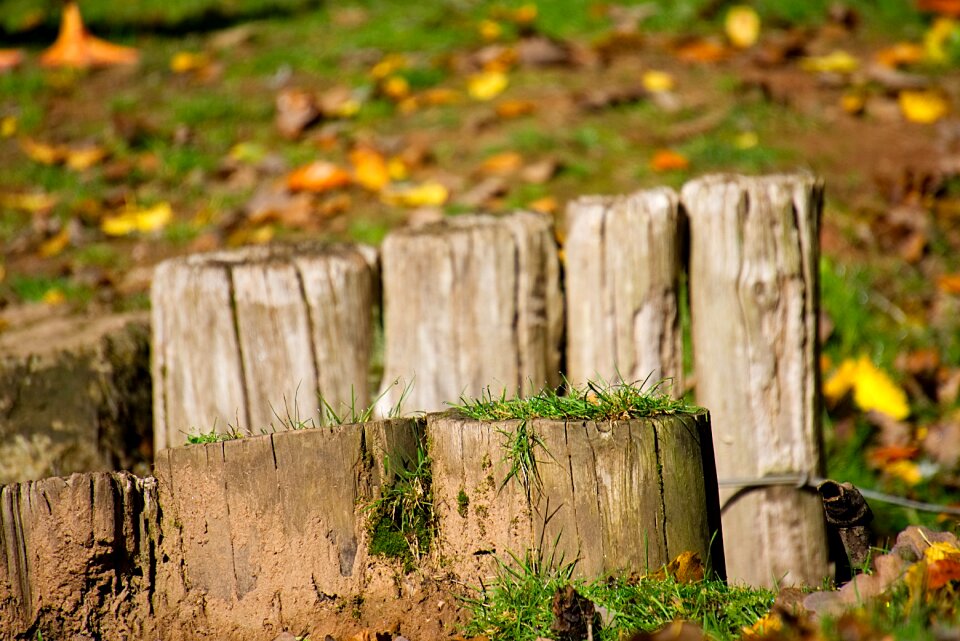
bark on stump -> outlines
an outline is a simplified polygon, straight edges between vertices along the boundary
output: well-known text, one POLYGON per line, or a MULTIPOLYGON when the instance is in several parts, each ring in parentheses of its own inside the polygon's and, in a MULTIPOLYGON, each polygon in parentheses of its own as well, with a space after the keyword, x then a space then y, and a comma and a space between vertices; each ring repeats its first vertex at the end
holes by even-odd
POLYGON ((0 333, 0 484, 99 470, 123 469, 146 472, 152 459, 152 433, 149 331, 147 314, 137 313, 94 318, 56 317, 25 327, 0 333))
POLYGON ((127 473, 96 472, 8 485, 0 490, 0 639, 33 638, 39 630, 45 638, 65 639, 81 633, 99 638, 152 638, 149 603, 157 559, 158 521, 155 479, 141 479, 127 473))
POLYGON ((402 419, 277 433, 216 443, 167 449, 158 455, 157 474, 165 548, 177 562, 161 567, 159 579, 164 588, 156 603, 163 638, 177 637, 175 631, 214 629, 221 638, 236 639, 262 637, 265 630, 275 633, 291 628, 307 629, 320 601, 362 594, 368 580, 367 515, 362 509, 394 477, 383 465, 384 458, 414 460, 422 428, 416 419, 402 419), (205 605, 201 613, 193 612, 188 605, 202 601, 205 605))
POLYGON ((374 275, 367 248, 302 245, 258 247, 190 256, 168 261, 157 267, 152 285, 154 405, 156 450, 183 444, 190 429, 225 431, 228 424, 242 431, 256 431, 271 424, 276 428, 290 427, 288 419, 320 423, 318 393, 338 412, 354 403, 363 408, 368 404, 368 371, 371 345, 374 275))
POLYGON ((434 225, 396 231, 387 236, 382 247, 385 343, 385 393, 378 406, 384 415, 400 400, 401 386, 389 387, 398 379, 411 386, 403 407, 404 411, 435 411, 465 395, 476 396, 489 387, 499 393, 501 387, 510 393, 559 384, 560 348, 562 328, 562 300, 559 288, 559 266, 551 221, 542 215, 522 212, 501 218, 486 216, 459 216, 434 225))
MULTIPOLYGON (((698 402, 710 409, 713 420, 718 471, 721 479, 796 473, 820 474, 820 420, 818 364, 818 232, 822 201, 822 183, 805 175, 780 175, 758 178, 716 175, 689 182, 682 190, 682 203, 690 218, 691 242, 690 278, 692 331, 698 402)), ((773 487, 744 494, 724 509, 723 523, 728 573, 732 579, 758 585, 802 583, 816 585, 828 574, 824 516, 817 495, 792 488, 773 487)), ((734 493, 730 490, 721 493, 723 501, 734 493)))
POLYGON ((670 188, 657 188, 621 197, 586 197, 575 200, 567 208, 565 255, 565 280, 567 299, 567 375, 572 384, 581 385, 598 377, 611 382, 622 379, 626 382, 672 380, 672 391, 678 396, 683 393, 683 353, 677 300, 680 265, 678 236, 678 196, 670 188))
POLYGON ((455 411, 427 416, 427 432, 433 469, 434 502, 438 521, 439 552, 462 580, 472 583, 490 574, 494 555, 505 561, 534 549, 558 563, 580 559, 575 570, 580 576, 593 577, 617 571, 644 571, 663 565, 683 551, 696 551, 723 576, 722 542, 709 416, 705 413, 608 422, 532 420, 527 421, 483 422, 465 418, 455 411), (512 464, 506 448, 520 426, 541 438, 544 446, 533 446, 537 471, 531 471, 526 485, 519 476, 510 477, 512 464), (711 551, 711 537, 716 532, 715 544, 711 551))

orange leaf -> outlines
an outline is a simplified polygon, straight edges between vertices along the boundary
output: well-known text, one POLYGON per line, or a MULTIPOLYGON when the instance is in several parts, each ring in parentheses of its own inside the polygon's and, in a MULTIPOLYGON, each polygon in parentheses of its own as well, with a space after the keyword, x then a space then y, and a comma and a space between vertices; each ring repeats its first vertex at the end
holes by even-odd
POLYGON ((514 172, 520 168, 523 162, 522 156, 516 152, 509 151, 493 155, 486 159, 480 167, 480 171, 486 174, 508 174, 514 172))
POLYGON ((918 10, 926 12, 931 12, 954 17, 960 17, 960 1, 956 0, 917 0, 916 5, 918 10))
POLYGON ((69 2, 64 9, 59 34, 56 42, 41 55, 40 61, 43 66, 84 68, 92 66, 102 66, 137 63, 140 55, 136 49, 113 44, 90 35, 84 27, 78 5, 74 2, 69 2))
POLYGON ((506 100, 497 104, 496 112, 499 117, 505 119, 513 118, 534 113, 536 110, 536 105, 532 101, 526 100, 506 100))
POLYGON ((928 581, 928 589, 932 590, 936 590, 946 585, 951 582, 960 580, 960 561, 950 558, 929 562, 928 569, 927 573, 928 581))
POLYGON ((903 66, 916 64, 922 61, 925 55, 924 48, 918 44, 907 42, 899 42, 877 52, 874 57, 878 63, 887 67, 896 68, 903 66))
POLYGON ((372 191, 381 191, 390 181, 390 175, 386 159, 378 151, 368 148, 361 147, 350 152, 349 159, 354 168, 354 180, 363 187, 372 191))
POLYGON ((349 173, 331 162, 321 160, 312 162, 293 171, 287 177, 287 187, 294 191, 309 191, 318 193, 335 189, 348 185, 352 180, 349 173))
POLYGON ((650 164, 652 170, 658 172, 685 170, 689 168, 689 160, 683 155, 677 152, 667 149, 663 149, 655 152, 650 164))
POLYGON ((0 73, 14 69, 22 63, 24 58, 22 50, 16 49, 0 49, 0 73))
POLYGON ((953 273, 942 275, 938 278, 937 283, 938 287, 942 292, 950 294, 960 294, 960 273, 953 273))
POLYGON ((675 50, 675 54, 679 60, 686 62, 699 63, 704 63, 717 62, 726 58, 730 53, 728 49, 722 45, 712 40, 704 39, 694 39, 678 46, 675 50))
POLYGON ((874 448, 868 454, 868 461, 875 467, 883 467, 899 460, 908 460, 914 458, 919 452, 919 447, 910 445, 890 445, 874 448))
POLYGON ((527 208, 536 212, 547 214, 554 214, 559 208, 559 204, 556 198, 552 196, 545 196, 527 204, 527 208))

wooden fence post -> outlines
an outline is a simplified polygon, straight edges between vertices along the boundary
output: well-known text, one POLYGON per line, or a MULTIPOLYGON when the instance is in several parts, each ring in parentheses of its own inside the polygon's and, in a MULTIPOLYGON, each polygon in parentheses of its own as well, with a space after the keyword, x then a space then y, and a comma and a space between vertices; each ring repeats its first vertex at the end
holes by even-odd
POLYGON ((683 353, 677 299, 680 264, 678 238, 678 196, 671 188, 657 188, 619 197, 583 197, 571 202, 567 209, 566 240, 564 248, 567 303, 567 376, 572 384, 579 385, 598 377, 611 382, 622 378, 626 382, 672 380, 672 392, 678 396, 683 394, 683 353))
POLYGON ((398 379, 411 386, 403 407, 403 411, 435 411, 465 395, 476 396, 489 387, 497 394, 504 388, 509 394, 558 384, 562 325, 562 309, 557 252, 549 217, 520 211, 507 217, 458 216, 436 224, 389 233, 382 246, 385 348, 384 394, 379 403, 380 413, 385 415, 399 400, 402 389, 392 383, 398 379))
POLYGON ((256 431, 269 425, 282 429, 289 419, 320 423, 318 391, 338 413, 354 401, 364 408, 368 402, 368 370, 371 345, 374 277, 367 252, 361 248, 275 245, 189 256, 165 262, 156 269, 151 292, 152 303, 155 451, 185 443, 188 430, 226 430, 228 424, 240 430, 256 431))
MULTIPOLYGON (((682 203, 689 217, 691 237, 690 280, 693 349, 698 403, 711 409, 719 479, 798 473, 820 473, 820 410, 818 398, 818 232, 822 203, 822 182, 802 174, 747 177, 717 174, 692 181, 682 188, 682 203)), ((828 573, 824 518, 818 496, 790 487, 772 487, 742 494, 725 508, 722 521, 729 578, 760 585, 803 583, 816 586, 828 573)), ((721 489, 721 501, 729 500, 734 491, 721 489)))

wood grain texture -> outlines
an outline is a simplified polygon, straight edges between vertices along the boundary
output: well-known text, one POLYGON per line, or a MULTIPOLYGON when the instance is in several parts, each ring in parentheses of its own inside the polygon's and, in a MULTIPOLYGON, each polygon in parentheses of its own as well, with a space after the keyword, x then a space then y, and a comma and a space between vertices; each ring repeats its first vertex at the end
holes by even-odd
POLYGON ((230 427, 253 433, 265 428, 288 429, 292 421, 320 424, 318 393, 342 416, 354 405, 364 407, 369 403, 368 372, 372 339, 372 320, 375 267, 370 261, 368 249, 314 245, 256 247, 178 258, 158 265, 151 290, 154 349, 153 359, 155 439, 156 449, 183 444, 189 431, 226 431, 230 427))
MULTIPOLYGON (((505 444, 518 427, 519 421, 488 423, 465 419, 453 411, 427 416, 427 433, 433 467, 435 500, 438 520, 440 555, 462 577, 476 579, 488 576, 493 569, 492 556, 508 562, 511 554, 521 557, 529 549, 539 549, 545 558, 568 562, 578 559, 577 576, 594 577, 621 571, 641 571, 661 566, 683 551, 696 551, 706 560, 717 519, 716 488, 704 475, 705 454, 700 448, 702 434, 710 419, 705 412, 690 416, 666 416, 653 419, 605 422, 530 420, 526 427, 542 439, 543 446, 534 447, 539 479, 531 484, 529 493, 516 478, 506 481, 510 468, 505 444)), ((723 575, 722 558, 713 567, 723 575)))
MULTIPOLYGON (((817 323, 818 315, 818 232, 822 201, 822 183, 807 175, 778 175, 759 178, 719 175, 695 180, 682 189, 682 203, 689 216, 691 236, 690 279, 693 350, 697 384, 697 401, 711 410, 718 473, 721 478, 759 477, 769 474, 821 472, 817 323)), ((818 496, 781 487, 750 493, 730 505, 722 518, 729 578, 759 585, 803 583, 818 584, 828 573, 823 517, 818 496)))
POLYGON ((678 289, 680 271, 677 194, 669 188, 657 188, 617 197, 582 197, 571 202, 566 210, 565 281, 567 300, 567 371, 570 382, 580 386, 588 380, 657 382, 664 378, 672 379, 672 389, 677 396, 683 393, 682 335, 679 322, 678 289))
POLYGON ((397 378, 412 386, 403 407, 404 411, 439 411, 465 394, 475 396, 489 387, 497 392, 535 389, 559 383, 560 344, 562 329, 562 301, 559 290, 559 266, 550 219, 524 211, 505 218, 485 216, 459 216, 434 225, 391 232, 382 246, 385 348, 384 395, 378 407, 383 415, 398 402, 401 386, 391 386, 397 378))

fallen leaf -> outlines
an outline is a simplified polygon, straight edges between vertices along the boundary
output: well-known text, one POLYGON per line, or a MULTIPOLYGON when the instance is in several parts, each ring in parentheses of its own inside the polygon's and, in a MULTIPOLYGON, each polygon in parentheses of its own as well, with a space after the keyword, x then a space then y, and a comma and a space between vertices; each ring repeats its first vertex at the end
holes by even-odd
POLYGON ((641 83, 646 91, 653 93, 673 91, 675 85, 675 81, 673 76, 667 72, 655 70, 649 70, 644 72, 641 78, 641 83))
POLYGON ((420 96, 420 99, 424 104, 433 106, 457 104, 461 102, 462 98, 462 94, 454 89, 437 87, 425 90, 420 96))
POLYGON ((385 190, 381 193, 381 198, 385 203, 396 206, 412 207, 438 206, 445 203, 449 196, 449 191, 443 184, 436 182, 427 182, 417 185, 399 186, 385 190))
POLYGON ((920 483, 923 479, 923 475, 917 464, 911 461, 905 460, 897 460, 883 467, 883 471, 889 475, 900 479, 910 486, 914 486, 920 483))
POLYGON ((960 294, 960 273, 951 273, 939 276, 937 280, 937 286, 940 291, 949 294, 960 294))
POLYGON ((487 101, 491 100, 503 92, 507 87, 509 82, 506 74, 500 71, 485 71, 472 75, 468 80, 468 92, 471 98, 480 101, 487 101))
POLYGON ((350 152, 349 158, 354 170, 354 181, 366 189, 377 192, 381 190, 390 183, 391 178, 386 159, 376 150, 364 147, 359 147, 350 152))
POLYGON ((211 60, 208 54, 201 52, 190 52, 182 51, 174 54, 171 59, 169 65, 171 72, 178 74, 182 74, 199 71, 207 67, 211 64, 211 60))
POLYGON ((919 44, 908 42, 898 42, 875 53, 875 60, 880 64, 889 68, 898 68, 904 66, 917 64, 922 61, 925 55, 924 48, 919 44))
POLYGON ((661 172, 685 170, 689 168, 690 164, 687 157, 677 152, 667 149, 662 149, 655 152, 650 162, 651 169, 656 172, 661 172))
POLYGON ((506 180, 500 176, 491 176, 484 179, 468 190, 458 196, 457 201, 460 204, 467 207, 479 207, 504 194, 508 191, 508 186, 506 180))
POLYGON ((916 6, 919 11, 938 13, 955 17, 960 17, 960 3, 955 0, 916 0, 916 6))
POLYGON ((18 49, 0 49, 0 73, 6 72, 16 68, 23 62, 24 58, 22 50, 18 49))
POLYGON ((12 136, 17 132, 18 124, 18 120, 16 116, 5 116, 0 119, 0 138, 8 138, 12 136))
POLYGON ((551 196, 546 196, 527 203, 526 207, 531 210, 537 212, 551 215, 555 213, 559 210, 559 203, 555 197, 551 196))
POLYGON ((59 200, 57 196, 40 192, 34 193, 26 193, 0 194, 0 206, 31 214, 46 214, 58 204, 59 200))
POLYGON ((730 55, 730 51, 722 44, 711 39, 697 38, 698 39, 687 40, 675 46, 674 53, 679 60, 690 63, 712 63, 721 61, 725 59, 730 55))
POLYGON ((499 39, 503 33, 503 27, 498 22, 488 19, 482 19, 477 26, 477 31, 484 40, 491 41, 499 39))
POLYGON ((319 118, 320 112, 311 94, 299 88, 285 88, 277 94, 275 102, 275 125, 282 136, 292 140, 298 138, 305 129, 319 118))
POLYGON ((746 131, 738 134, 734 137, 733 146, 738 149, 743 150, 755 148, 759 145, 759 135, 754 131, 746 131))
POLYGON ((36 141, 31 138, 22 138, 19 142, 21 148, 31 160, 46 165, 52 165, 60 162, 64 159, 65 148, 61 145, 53 145, 36 141))
POLYGON ((480 165, 480 172, 490 175, 503 175, 516 172, 523 165, 523 159, 520 153, 509 151, 493 155, 488 158, 480 165))
POLYGON ((943 118, 949 111, 949 105, 944 95, 936 90, 927 90, 911 91, 907 90, 899 92, 898 101, 901 112, 906 119, 912 122, 923 124, 931 124, 943 118))
POLYGON ((328 118, 350 118, 358 113, 363 103, 364 94, 345 86, 338 86, 319 94, 316 98, 315 103, 322 115, 328 118))
POLYGON ((545 159, 528 165, 520 171, 520 176, 523 181, 534 184, 542 184, 548 182, 557 172, 559 165, 557 161, 551 158, 545 159))
POLYGON ((64 225, 62 229, 57 234, 46 240, 41 244, 38 250, 39 255, 44 258, 50 258, 59 255, 68 246, 70 239, 70 231, 68 226, 64 225))
POLYGON ((288 188, 293 191, 307 191, 319 193, 343 187, 352 182, 350 173, 336 165, 327 161, 319 160, 303 166, 288 174, 286 181, 288 188))
POLYGON ((79 171, 83 171, 98 164, 107 157, 108 154, 105 148, 95 145, 89 145, 81 147, 65 149, 63 155, 64 162, 68 168, 79 171))
POLYGON ((401 70, 405 69, 408 65, 408 58, 402 54, 388 54, 381 59, 371 70, 370 74, 374 79, 381 80, 401 70))
POLYGON ((402 76, 393 75, 385 78, 381 81, 380 90, 385 96, 395 101, 399 101, 406 97, 410 94, 410 85, 407 79, 402 76))
POLYGON ((924 558, 932 562, 946 560, 951 560, 960 561, 960 548, 947 541, 933 541, 924 551, 924 558))
POLYGON ((843 111, 851 115, 860 115, 865 112, 867 96, 863 91, 853 90, 844 93, 841 97, 840 105, 843 111))
POLYGON ((801 68, 808 72, 821 73, 827 73, 848 74, 852 73, 858 69, 860 64, 859 60, 847 52, 842 50, 837 50, 825 55, 809 57, 803 59, 800 64, 801 68))
POLYGON ((960 581, 960 560, 951 558, 930 562, 928 563, 927 572, 927 587, 931 590, 937 590, 954 581, 960 581))
POLYGON ((45 292, 41 298, 41 302, 50 306, 55 306, 63 304, 66 300, 64 292, 59 287, 52 287, 45 292))
POLYGON ((865 411, 875 410, 899 420, 907 417, 910 412, 905 393, 882 371, 875 367, 865 355, 856 360, 846 359, 832 376, 824 383, 823 390, 824 396, 832 402, 836 403, 852 389, 854 393, 854 401, 859 408, 865 411))
POLYGON ((83 24, 80 10, 76 2, 69 2, 64 6, 59 33, 56 42, 41 55, 40 62, 42 66, 84 68, 92 66, 124 65, 138 62, 139 54, 136 49, 113 44, 90 35, 83 24))
POLYGON ((733 46, 741 49, 745 49, 755 45, 759 38, 761 24, 759 16, 754 9, 746 5, 738 5, 730 8, 726 15, 724 26, 727 37, 733 46))
POLYGON ((945 17, 938 17, 924 34, 923 43, 924 53, 927 60, 936 63, 946 63, 949 58, 949 46, 951 42, 956 40, 960 26, 955 20, 945 17))
POLYGON ((564 65, 570 62, 571 56, 569 48, 564 44, 542 36, 523 38, 516 45, 515 49, 517 61, 523 66, 536 68, 550 66, 564 65))
POLYGON ((867 459, 872 466, 877 468, 881 468, 897 461, 914 459, 919 452, 919 447, 912 445, 891 445, 887 446, 874 448, 867 452, 867 459))
POLYGON ((140 209, 126 209, 117 214, 105 216, 101 221, 101 231, 107 236, 124 236, 137 232, 146 233, 160 230, 166 226, 173 218, 172 206, 166 202, 161 202, 151 207, 140 209))
POLYGON ((496 107, 496 112, 499 117, 505 119, 509 119, 531 114, 536 111, 536 104, 528 100, 506 100, 499 103, 496 107))

